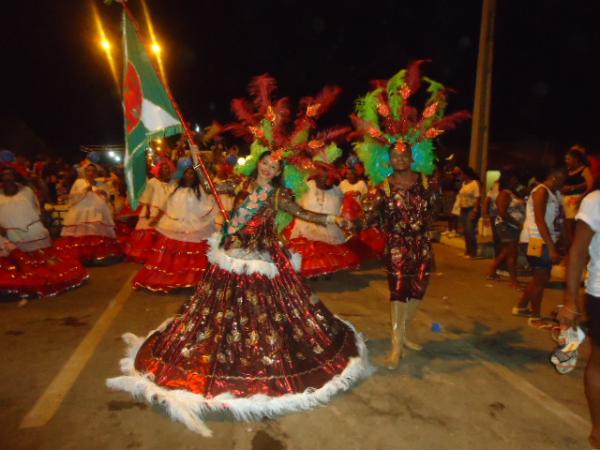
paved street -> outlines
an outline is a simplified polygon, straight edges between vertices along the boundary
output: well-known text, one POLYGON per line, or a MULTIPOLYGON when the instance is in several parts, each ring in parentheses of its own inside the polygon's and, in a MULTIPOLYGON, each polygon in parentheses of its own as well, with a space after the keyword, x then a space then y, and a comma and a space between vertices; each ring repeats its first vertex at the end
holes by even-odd
MULTIPOLYGON (((0 303, 2 379, 0 386, 0 448, 13 450, 128 449, 293 450, 324 449, 583 449, 587 448, 588 415, 582 387, 583 363, 571 375, 559 376, 547 360, 553 345, 549 333, 528 328, 525 320, 509 315, 516 295, 505 282, 491 284, 483 277, 490 260, 466 261, 459 256, 459 249, 436 245, 437 271, 413 329, 413 339, 426 345, 421 353, 408 352, 398 371, 381 370, 348 393, 338 396, 325 408, 255 423, 235 423, 222 416, 208 422, 215 436, 208 440, 169 420, 160 410, 136 401, 126 394, 106 389, 105 378, 119 374, 118 363, 124 349, 120 337, 127 330, 142 336, 175 312, 190 292, 165 296, 130 290, 128 282, 138 266, 130 264, 91 269, 91 280, 82 288, 57 297, 31 302, 21 307, 15 303, 0 303), (441 333, 431 331, 434 322, 442 325, 441 333)), ((311 283, 329 307, 340 316, 353 322, 368 338, 368 346, 373 360, 384 354, 388 347, 388 306, 385 274, 381 268, 375 267, 311 283)), ((561 292, 557 287, 547 292, 544 309, 548 313, 560 300, 561 292)))

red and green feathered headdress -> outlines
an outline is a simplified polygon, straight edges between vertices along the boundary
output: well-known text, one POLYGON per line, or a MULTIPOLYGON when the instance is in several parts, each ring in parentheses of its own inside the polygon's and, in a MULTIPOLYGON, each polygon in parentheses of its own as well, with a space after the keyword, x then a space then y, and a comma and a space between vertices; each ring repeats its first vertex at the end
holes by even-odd
MULTIPOLYGON (((298 198, 307 191, 307 180, 317 169, 318 163, 332 163, 343 154, 336 142, 343 138, 351 131, 350 127, 336 127, 318 131, 317 120, 331 108, 341 93, 341 88, 334 86, 327 86, 314 97, 304 97, 299 102, 296 118, 292 120, 292 111, 288 97, 275 99, 273 95, 277 87, 275 79, 265 73, 254 78, 249 87, 250 99, 234 99, 230 105, 239 122, 228 125, 225 129, 240 137, 245 138, 250 144, 250 153, 243 164, 237 166, 235 170, 238 174, 249 176, 254 172, 261 155, 268 151, 276 158, 283 161, 283 178, 285 187, 292 190, 298 198)), ((280 229, 284 221, 278 219, 280 229)))
POLYGON ((414 171, 430 176, 435 168, 434 139, 446 131, 455 127, 457 123, 470 117, 468 111, 460 111, 445 116, 448 90, 441 84, 421 75, 421 65, 427 61, 420 60, 411 64, 408 68, 400 71, 388 80, 373 82, 375 88, 357 101, 352 120, 362 139, 354 144, 358 156, 364 164, 366 173, 375 186, 380 184, 394 172, 390 165, 390 150, 395 147, 401 151, 412 151, 414 171), (421 113, 410 102, 411 98, 419 91, 423 84, 427 85, 426 90, 429 96, 421 113))

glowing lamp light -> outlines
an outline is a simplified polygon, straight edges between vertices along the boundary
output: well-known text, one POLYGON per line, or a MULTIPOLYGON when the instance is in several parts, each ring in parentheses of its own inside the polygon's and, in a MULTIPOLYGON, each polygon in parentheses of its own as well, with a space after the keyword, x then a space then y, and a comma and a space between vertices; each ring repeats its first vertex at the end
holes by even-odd
POLYGON ((111 46, 110 42, 106 39, 102 39, 100 43, 101 47, 106 51, 108 52, 110 50, 111 46))
POLYGON ((246 162, 246 158, 242 157, 240 157, 239 159, 238 157, 237 163, 238 165, 242 165, 246 162))
POLYGON ((163 143, 162 142, 162 139, 158 138, 154 141, 159 144, 163 143))
POLYGON ((152 51, 157 55, 159 55, 160 54, 162 49, 161 48, 159 44, 155 42, 155 43, 152 44, 152 51))
POLYGON ((201 130, 199 125, 197 124, 196 124, 194 129, 196 133, 199 133, 200 131, 201 130))
POLYGON ((115 157, 115 155, 114 151, 109 151, 108 154, 110 157, 115 157))
POLYGON ((116 162, 120 163, 121 161, 121 157, 118 155, 116 155, 114 159, 115 159, 116 162))

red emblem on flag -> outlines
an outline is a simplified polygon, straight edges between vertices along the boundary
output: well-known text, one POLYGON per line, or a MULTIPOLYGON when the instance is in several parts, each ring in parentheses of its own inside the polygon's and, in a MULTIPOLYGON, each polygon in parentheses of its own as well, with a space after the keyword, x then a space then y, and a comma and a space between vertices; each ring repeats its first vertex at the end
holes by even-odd
POLYGON ((129 62, 125 76, 123 92, 123 96, 125 108, 125 115, 128 133, 132 132, 140 122, 142 103, 142 90, 140 78, 133 64, 129 62))

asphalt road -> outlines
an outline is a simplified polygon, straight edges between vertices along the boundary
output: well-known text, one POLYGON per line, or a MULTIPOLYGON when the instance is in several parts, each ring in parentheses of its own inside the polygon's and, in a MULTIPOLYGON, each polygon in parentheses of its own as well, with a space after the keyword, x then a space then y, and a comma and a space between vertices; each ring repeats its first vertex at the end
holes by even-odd
MULTIPOLYGON (((215 437, 207 439, 188 431, 183 425, 171 422, 160 410, 134 400, 126 394, 106 389, 105 378, 119 374, 118 363, 124 349, 120 336, 128 330, 142 336, 169 317, 191 293, 185 291, 172 295, 160 295, 130 290, 129 279, 139 266, 125 263, 91 270, 91 279, 84 287, 56 297, 25 304, 0 303, 0 349, 2 373, 0 388, 0 449, 23 450, 78 449, 219 449, 254 450, 333 449, 587 449, 588 414, 583 393, 582 375, 587 348, 577 369, 566 377, 557 374, 547 360, 554 345, 548 333, 527 327, 526 320, 509 315, 516 296, 506 282, 490 283, 483 278, 489 261, 464 261, 455 248, 437 245, 437 272, 413 327, 413 339, 424 344, 423 352, 408 352, 397 371, 382 369, 347 393, 336 397, 328 406, 312 411, 254 423, 237 423, 222 417, 209 422, 215 437), (432 323, 440 323, 443 332, 432 332, 432 323)), ((375 266, 359 271, 334 275, 331 279, 310 282, 333 312, 354 323, 367 337, 373 360, 388 350, 388 305, 385 273, 375 266)), ((548 312, 560 301, 560 286, 547 292, 543 311, 548 312)))

